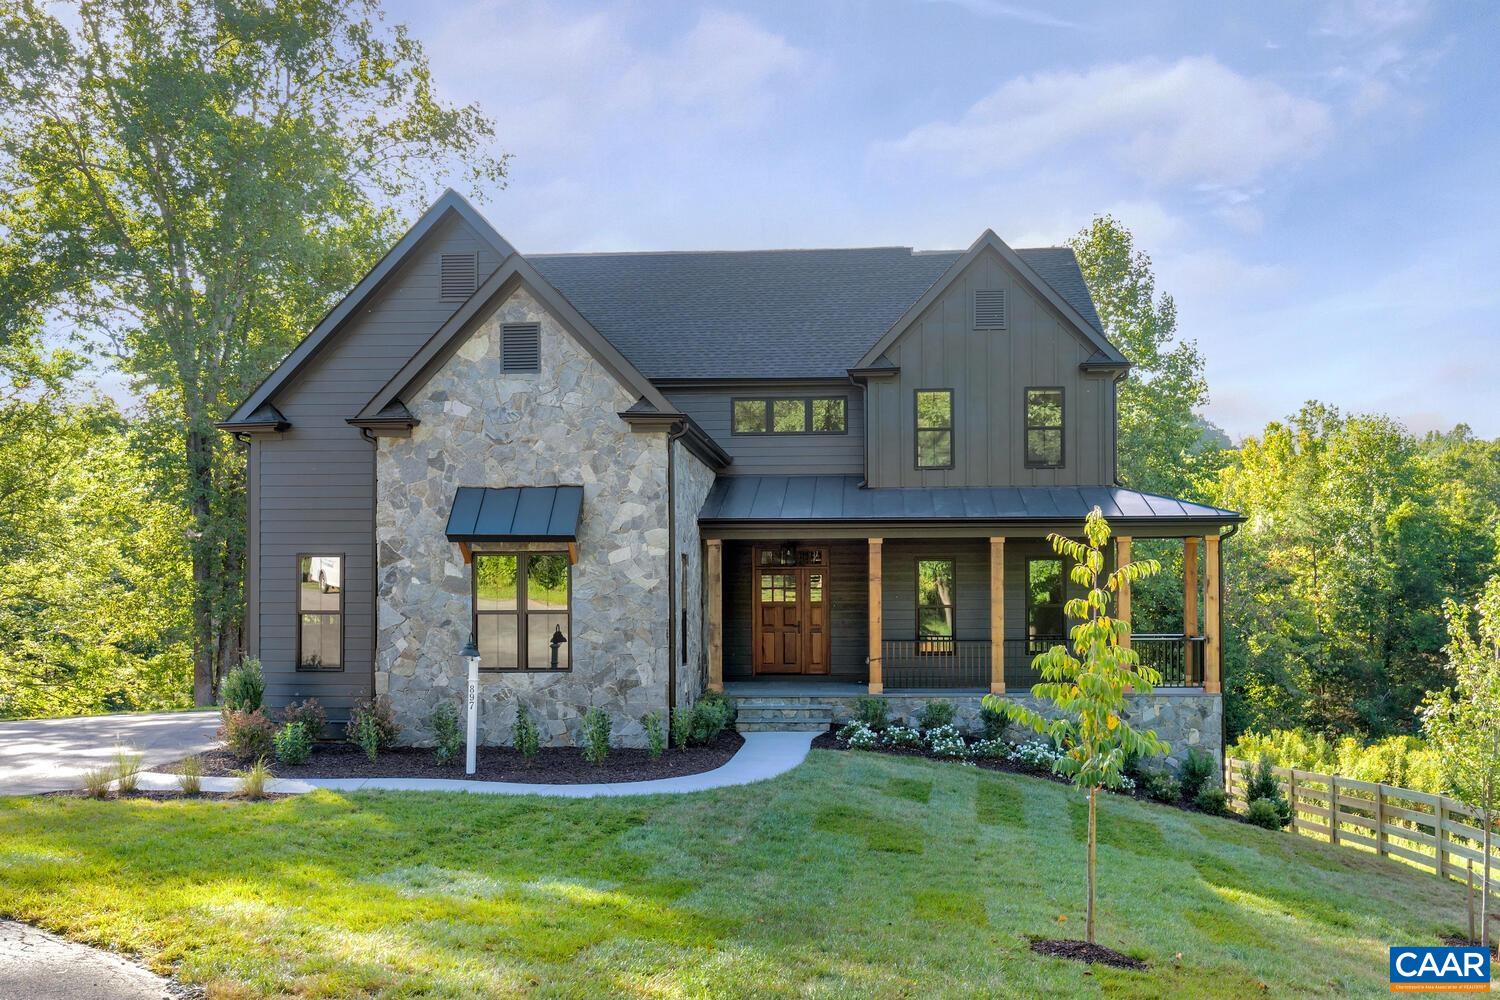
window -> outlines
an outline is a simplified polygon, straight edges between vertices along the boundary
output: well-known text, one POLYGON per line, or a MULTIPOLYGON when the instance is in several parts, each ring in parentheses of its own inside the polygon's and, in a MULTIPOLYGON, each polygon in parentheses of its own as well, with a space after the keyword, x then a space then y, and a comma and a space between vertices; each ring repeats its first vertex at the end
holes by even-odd
POLYGON ((540 371, 540 324, 536 323, 502 324, 501 368, 504 373, 535 373, 540 371))
POLYGON ((567 642, 570 632, 570 566, 566 553, 476 553, 473 558, 473 595, 474 629, 483 670, 567 670, 571 666, 567 642))
POLYGON ((1063 425, 1064 421, 1062 388, 1027 388, 1025 401, 1026 466, 1037 468, 1057 468, 1063 466, 1064 452, 1063 425))
POLYGON ((953 426, 952 413, 953 391, 948 389, 934 390, 918 390, 915 395, 916 433, 916 468, 921 469, 944 469, 953 467, 953 426))
POLYGON ((811 398, 738 399, 732 400, 732 433, 737 434, 842 434, 847 432, 847 397, 815 397, 811 398))
POLYGON ((919 652, 951 651, 955 634, 955 564, 953 560, 941 559, 919 559, 916 565, 917 587, 917 615, 919 652))
POLYGON ((1029 559, 1026 564, 1026 614, 1028 655, 1035 655, 1065 638, 1065 587, 1062 560, 1048 557, 1029 559))
POLYGON ((298 559, 298 598, 297 669, 314 670, 342 670, 343 608, 343 555, 300 555, 298 559))

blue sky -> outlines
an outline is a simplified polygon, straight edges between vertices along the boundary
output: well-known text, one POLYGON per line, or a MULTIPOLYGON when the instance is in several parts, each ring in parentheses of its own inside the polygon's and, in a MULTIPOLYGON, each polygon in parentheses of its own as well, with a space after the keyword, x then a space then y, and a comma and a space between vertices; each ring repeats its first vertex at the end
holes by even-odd
POLYGON ((1237 438, 1317 397, 1351 411, 1387 411, 1418 432, 1466 421, 1484 436, 1500 436, 1500 396, 1487 357, 1500 345, 1500 62, 1500 5, 1350 2, 1219 4, 1011 4, 994 0, 594 5, 486 0, 473 4, 394 3, 388 12, 424 40, 445 97, 480 103, 497 121, 501 148, 514 154, 509 187, 484 196, 479 207, 522 252, 874 245, 964 248, 987 226, 1015 246, 1059 244, 1101 211, 1116 214, 1154 259, 1161 288, 1177 297, 1182 333, 1204 349, 1213 399, 1206 414, 1237 438))

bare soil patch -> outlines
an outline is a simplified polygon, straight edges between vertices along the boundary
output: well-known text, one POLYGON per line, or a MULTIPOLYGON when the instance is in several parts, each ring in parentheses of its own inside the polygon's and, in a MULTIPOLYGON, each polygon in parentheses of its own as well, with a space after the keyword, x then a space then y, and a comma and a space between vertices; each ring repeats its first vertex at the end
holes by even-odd
POLYGON ((1093 964, 1102 964, 1119 968, 1142 971, 1148 968, 1147 963, 1104 946, 1073 939, 1038 939, 1031 940, 1031 950, 1035 953, 1093 964))

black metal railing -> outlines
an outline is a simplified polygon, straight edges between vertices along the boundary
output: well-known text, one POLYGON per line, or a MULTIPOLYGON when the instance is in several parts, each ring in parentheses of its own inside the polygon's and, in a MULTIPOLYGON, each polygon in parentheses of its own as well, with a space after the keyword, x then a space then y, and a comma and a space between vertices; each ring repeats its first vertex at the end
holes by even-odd
POLYGON ((883 640, 881 644, 883 685, 892 689, 932 688, 937 689, 955 688, 990 689, 991 646, 988 640, 963 640, 924 638, 913 640, 883 640))
POLYGON ((1031 686, 1043 680, 1040 671, 1033 667, 1033 662, 1036 657, 1056 645, 1065 644, 1067 640, 1062 636, 1008 637, 1004 643, 1005 669, 1005 682, 1007 691, 1028 692, 1031 686))
POLYGON ((1153 668, 1161 674, 1160 687, 1199 687, 1203 686, 1204 637, 1179 634, 1137 634, 1132 637, 1132 647, 1138 655, 1142 664, 1153 668))

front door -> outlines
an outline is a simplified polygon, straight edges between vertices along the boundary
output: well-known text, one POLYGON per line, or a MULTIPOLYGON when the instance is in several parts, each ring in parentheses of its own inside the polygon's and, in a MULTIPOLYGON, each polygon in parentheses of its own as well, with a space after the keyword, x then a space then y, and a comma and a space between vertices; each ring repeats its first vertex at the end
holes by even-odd
POLYGON ((756 547, 754 554, 753 611, 754 656, 753 665, 755 674, 827 674, 829 670, 828 589, 828 552, 826 548, 787 546, 756 547))

